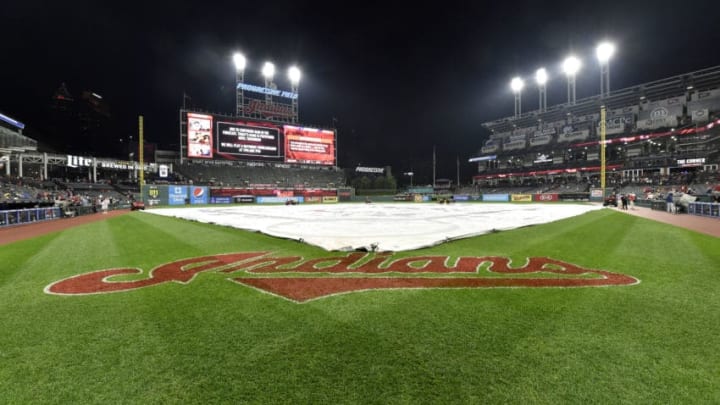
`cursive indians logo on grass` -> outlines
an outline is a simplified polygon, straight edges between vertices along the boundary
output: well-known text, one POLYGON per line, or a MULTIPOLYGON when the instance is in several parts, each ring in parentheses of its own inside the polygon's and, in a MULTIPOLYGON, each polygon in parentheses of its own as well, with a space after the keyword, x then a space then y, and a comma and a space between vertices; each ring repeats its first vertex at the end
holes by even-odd
POLYGON ((119 268, 100 270, 70 277, 48 285, 45 289, 45 293, 59 295, 84 295, 128 291, 170 282, 189 283, 198 273, 209 272, 232 274, 228 280, 296 302, 302 302, 334 295, 359 291, 387 289, 460 288, 537 287, 586 287, 632 285, 640 282, 634 277, 602 270, 587 269, 573 264, 545 257, 529 257, 522 266, 512 266, 509 258, 495 256, 461 257, 452 262, 448 256, 426 256, 394 258, 389 254, 362 253, 356 252, 341 256, 305 260, 299 256, 275 257, 268 252, 241 252, 184 259, 157 266, 144 277, 128 279, 130 275, 142 274, 143 270, 136 268, 119 268))

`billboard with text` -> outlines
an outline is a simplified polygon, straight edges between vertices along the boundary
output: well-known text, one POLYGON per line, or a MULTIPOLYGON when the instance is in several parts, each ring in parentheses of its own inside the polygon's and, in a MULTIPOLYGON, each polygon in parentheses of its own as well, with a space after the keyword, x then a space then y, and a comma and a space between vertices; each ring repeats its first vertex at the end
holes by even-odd
POLYGON ((209 200, 209 188, 207 187, 194 186, 190 186, 190 204, 208 204, 209 200))
POLYGON ((281 127, 267 123, 239 121, 233 122, 217 121, 217 153, 221 156, 226 158, 235 159, 242 157, 254 160, 282 160, 281 127))
POLYGON ((286 163, 318 164, 323 165, 335 165, 335 135, 334 131, 285 125, 284 128, 286 163))
POLYGON ((186 203, 187 195, 187 186, 168 186, 168 205, 183 205, 186 203))
POLYGON ((223 160, 267 161, 272 162, 332 166, 336 164, 337 153, 335 132, 331 130, 290 125, 286 125, 265 121, 242 119, 235 117, 189 112, 185 112, 186 130, 181 133, 181 140, 185 151, 183 155, 193 159, 197 158, 223 160))

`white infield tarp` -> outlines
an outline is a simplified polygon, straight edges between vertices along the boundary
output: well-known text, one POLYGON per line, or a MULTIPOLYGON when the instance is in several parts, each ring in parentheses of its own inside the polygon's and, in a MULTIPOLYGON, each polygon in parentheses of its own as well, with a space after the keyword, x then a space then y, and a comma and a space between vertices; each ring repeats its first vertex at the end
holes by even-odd
POLYGON ((261 232, 273 236, 297 240, 329 250, 340 250, 347 251, 359 249, 382 251, 399 251, 431 246, 450 240, 485 234, 497 230, 507 230, 569 218, 602 208, 598 205, 584 204, 527 204, 457 203, 448 205, 432 204, 373 203, 369 204, 279 205, 240 205, 212 207, 164 208, 150 209, 149 213, 261 232))

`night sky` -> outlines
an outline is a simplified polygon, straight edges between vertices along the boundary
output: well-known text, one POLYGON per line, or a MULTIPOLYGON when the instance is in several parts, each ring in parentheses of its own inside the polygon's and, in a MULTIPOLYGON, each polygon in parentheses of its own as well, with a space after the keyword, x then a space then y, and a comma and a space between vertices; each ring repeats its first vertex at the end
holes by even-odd
MULTIPOLYGON (((178 143, 178 110, 187 92, 194 107, 230 114, 235 109, 233 51, 243 51, 249 62, 245 81, 262 85, 259 69, 266 59, 276 63, 278 88, 289 90, 285 69, 295 63, 303 70, 299 97, 301 122, 310 126, 332 127, 335 118, 338 130, 339 166, 393 166, 396 175, 411 169, 416 172, 416 183, 431 181, 433 144, 437 146, 438 176, 455 179, 455 159, 461 157, 461 181, 468 182, 475 168, 465 161, 476 153, 487 134, 479 127, 482 122, 513 115, 513 98, 508 84, 515 74, 530 77, 539 66, 549 69, 548 106, 565 102, 566 81, 559 74, 559 62, 572 51, 585 62, 577 80, 577 99, 599 94, 599 70, 594 58, 594 46, 604 38, 614 40, 619 48, 611 64, 611 91, 720 64, 720 9, 711 1, 666 1, 454 2, 408 2, 401 6, 385 2, 320 2, 298 1, 171 2, 166 4, 123 2, 113 7, 101 1, 36 2, 11 0, 3 6, 0 24, 2 59, 0 66, 0 111, 22 121, 40 137, 51 97, 62 81, 75 96, 88 89, 102 95, 110 105, 116 127, 114 137, 137 133, 137 115, 144 114, 146 138, 165 147, 178 143)), ((530 83, 523 96, 523 111, 537 109, 537 93, 530 83)))

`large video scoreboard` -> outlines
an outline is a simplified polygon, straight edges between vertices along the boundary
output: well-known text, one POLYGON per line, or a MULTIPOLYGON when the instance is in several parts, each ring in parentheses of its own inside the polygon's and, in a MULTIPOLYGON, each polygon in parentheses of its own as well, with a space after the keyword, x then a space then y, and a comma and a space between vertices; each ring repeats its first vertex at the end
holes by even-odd
POLYGON ((242 118, 231 118, 208 114, 187 112, 186 116, 187 140, 184 157, 198 159, 257 160, 290 163, 323 165, 332 166, 336 164, 336 141, 335 132, 330 130, 249 120, 242 118))
POLYGON ((284 125, 283 129, 285 156, 285 162, 292 163, 331 165, 335 165, 335 135, 334 131, 311 128, 307 128, 288 125, 284 125))

